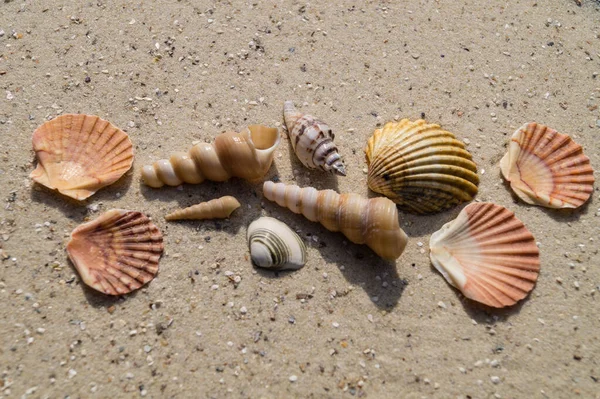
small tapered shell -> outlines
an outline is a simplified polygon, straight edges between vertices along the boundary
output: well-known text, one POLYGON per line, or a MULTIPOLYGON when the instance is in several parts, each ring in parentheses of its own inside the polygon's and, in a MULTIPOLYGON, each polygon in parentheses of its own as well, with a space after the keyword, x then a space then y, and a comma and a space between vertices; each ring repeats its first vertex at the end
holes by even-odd
POLYGON ((238 200, 231 196, 225 196, 220 198, 201 203, 182 209, 177 210, 169 214, 164 218, 167 220, 192 220, 215 219, 221 219, 228 218, 234 210, 241 206, 238 200))
POLYGON ((537 123, 528 123, 519 128, 513 135, 509 144, 508 151, 502 159, 500 163, 502 174, 510 183, 512 189, 525 203, 553 208, 577 208, 588 200, 593 190, 594 177, 592 168, 588 157, 583 154, 582 147, 573 141, 569 136, 562 134, 551 128, 537 123))
POLYGON ((333 141, 334 135, 331 128, 326 124, 310 115, 299 113, 291 100, 284 103, 284 119, 287 129, 288 134, 295 152, 302 164, 310 169, 320 168, 327 172, 332 172, 342 176, 346 175, 345 167, 342 161, 336 145, 333 141))
POLYGON ((67 245, 68 254, 84 282, 89 286, 107 295, 120 295, 128 293, 139 288, 153 279, 158 272, 159 260, 164 248, 162 235, 158 228, 152 223, 148 217, 139 212, 119 209, 114 209, 104 213, 96 219, 78 226, 71 234, 71 238, 67 245))
POLYGON ((406 119, 396 122, 389 122, 381 129, 376 129, 365 150, 368 167, 368 185, 370 189, 388 197, 398 204, 401 210, 418 214, 425 214, 439 212, 452 207, 460 203, 472 200, 476 194, 479 181, 477 174, 477 168, 470 153, 466 150, 464 144, 455 138, 454 134, 441 129, 438 124, 429 124, 423 120, 412 122, 406 119))
POLYGON ((95 116, 79 114, 66 114, 46 122, 36 129, 33 135, 32 141, 38 164, 36 168, 30 175, 33 180, 49 188, 58 190, 62 194, 78 200, 83 200, 94 194, 99 189, 115 182, 131 167, 133 160, 133 151, 132 144, 127 134, 107 121, 95 116))
POLYGON ((263 191, 265 198, 289 209, 294 213, 301 214, 311 221, 317 221, 330 231, 341 232, 351 241, 358 244, 365 244, 381 257, 388 260, 395 260, 402 254, 407 242, 407 236, 399 226, 398 213, 395 204, 391 201, 383 197, 367 199, 355 194, 339 194, 332 190, 323 190, 319 191, 311 187, 301 188, 295 185, 288 185, 266 181, 263 186, 263 191))
POLYGON ((539 252, 533 235, 511 211, 499 205, 488 203, 473 203, 464 208, 456 219, 446 224, 430 238, 430 258, 436 269, 442 274, 449 284, 459 289, 466 297, 492 307, 500 308, 513 305, 518 301, 526 297, 533 288, 537 279, 540 267, 539 252))
POLYGON ((254 182, 260 181, 270 168, 274 156, 274 152, 280 141, 279 129, 258 125, 251 125, 239 133, 227 132, 220 134, 215 140, 214 144, 200 143, 192 147, 188 153, 175 153, 169 160, 165 159, 157 161, 153 164, 144 166, 142 172, 143 180, 148 186, 158 188, 164 185, 177 186, 183 183, 198 184, 206 180, 221 182, 233 177, 239 177, 254 182))
POLYGON ((250 223, 247 233, 247 238, 252 261, 257 266, 264 268, 279 270, 295 270, 303 267, 306 262, 306 246, 299 236, 284 223, 276 219, 269 217, 262 217, 250 223))

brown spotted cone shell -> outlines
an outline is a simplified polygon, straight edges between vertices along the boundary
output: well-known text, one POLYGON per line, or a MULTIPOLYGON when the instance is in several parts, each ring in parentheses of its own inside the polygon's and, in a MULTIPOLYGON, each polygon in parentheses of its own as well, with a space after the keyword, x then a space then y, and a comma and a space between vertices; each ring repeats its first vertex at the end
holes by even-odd
POLYGON ((107 295, 119 295, 126 294, 141 287, 153 279, 158 272, 159 260, 164 250, 162 234, 149 218, 140 212, 117 209, 113 209, 106 212, 94 220, 79 226, 71 233, 71 239, 67 245, 67 252, 85 284, 107 295))
POLYGON ((500 162, 502 174, 506 180, 510 182, 511 189, 524 201, 529 204, 553 208, 577 208, 584 204, 590 197, 593 191, 594 176, 589 158, 584 154, 581 146, 573 141, 568 135, 562 134, 551 128, 537 123, 527 123, 519 128, 512 136, 507 152, 500 162))
POLYGON ((73 114, 66 114, 46 122, 36 129, 33 135, 32 142, 38 161, 37 168, 29 175, 33 180, 49 188, 58 190, 62 194, 78 200, 83 200, 94 194, 99 189, 115 182, 132 167, 133 159, 133 151, 132 144, 127 134, 107 121, 93 115, 73 114))
POLYGON ((540 270, 539 250, 532 234, 511 211, 502 206, 491 203, 472 203, 465 207, 456 219, 446 224, 430 238, 430 258, 436 269, 442 274, 449 284, 460 290, 466 297, 489 306, 499 308, 513 305, 527 296, 534 287, 540 270))
POLYGON ((303 165, 310 169, 315 169, 319 168, 327 172, 331 172, 341 176, 346 176, 346 171, 337 147, 334 141, 334 135, 331 128, 325 123, 317 119, 311 115, 300 113, 295 107, 292 101, 286 101, 284 104, 284 119, 292 146, 296 155, 303 165))

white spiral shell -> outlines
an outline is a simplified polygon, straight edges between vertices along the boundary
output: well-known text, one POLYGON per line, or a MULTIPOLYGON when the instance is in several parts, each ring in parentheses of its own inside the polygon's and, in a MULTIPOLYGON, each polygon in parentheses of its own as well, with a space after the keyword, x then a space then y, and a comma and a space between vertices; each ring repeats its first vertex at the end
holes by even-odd
POLYGON ((247 238, 252 260, 255 265, 264 268, 279 270, 296 270, 304 266, 306 262, 306 246, 299 236, 284 223, 276 219, 269 217, 261 217, 250 224, 247 233, 247 238))
POLYGON ((342 161, 336 145, 333 141, 334 135, 330 127, 326 124, 310 115, 302 114, 296 110, 292 101, 286 101, 284 104, 284 118, 288 133, 294 150, 302 164, 310 169, 320 168, 327 172, 332 172, 342 176, 346 176, 345 167, 342 161))

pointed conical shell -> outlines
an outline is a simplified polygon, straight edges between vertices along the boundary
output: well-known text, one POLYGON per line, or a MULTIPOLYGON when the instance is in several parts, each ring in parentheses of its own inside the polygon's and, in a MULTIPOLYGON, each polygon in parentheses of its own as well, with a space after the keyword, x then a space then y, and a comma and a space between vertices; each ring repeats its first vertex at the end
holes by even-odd
POLYGON ((291 100, 284 103, 284 118, 290 140, 296 154, 303 165, 310 169, 320 168, 327 172, 332 172, 342 176, 346 176, 345 167, 334 141, 334 135, 330 127, 326 124, 310 115, 299 113, 291 100))
POLYGON ((158 228, 144 215, 139 212, 117 209, 113 209, 103 214, 94 220, 79 226, 72 232, 70 241, 67 245, 68 254, 84 282, 89 286, 107 295, 122 295, 137 289, 152 280, 157 273, 159 260, 164 248, 162 235, 158 228))
POLYGON ((276 219, 268 217, 261 217, 250 224, 247 233, 247 238, 252 260, 255 265, 260 267, 279 270, 295 270, 303 267, 306 262, 306 246, 299 236, 284 223, 276 219))
POLYGON ((503 207, 492 203, 473 203, 464 208, 456 219, 446 224, 430 238, 430 257, 434 266, 445 278, 449 284, 459 289, 466 297, 492 307, 499 308, 512 305, 527 296, 534 286, 538 276, 540 266, 539 251, 533 236, 520 220, 515 217, 514 213, 503 207))
POLYGON ((582 147, 573 141, 569 136, 559 133, 553 129, 537 123, 528 123, 519 128, 513 135, 509 144, 508 151, 500 163, 501 171, 505 179, 509 181, 513 191, 526 203, 553 208, 577 208, 588 200, 593 190, 594 177, 592 168, 588 157, 583 154, 582 147))
POLYGON ((395 260, 401 255, 405 248, 407 241, 407 237, 404 231, 400 228, 397 209, 393 202, 383 197, 367 199, 357 194, 339 194, 332 190, 317 190, 311 187, 301 188, 295 185, 288 185, 266 181, 263 186, 263 191, 265 198, 289 209, 295 213, 303 215, 313 222, 317 221, 330 231, 340 231, 351 241, 358 244, 365 244, 381 257, 388 260, 395 260))
POLYGON ((202 143, 196 144, 186 153, 180 152, 173 155, 168 159, 159 160, 150 165, 144 165, 142 172, 142 180, 150 187, 159 188, 165 185, 177 186, 183 183, 198 184, 206 180, 222 182, 232 177, 239 177, 254 182, 262 182, 264 176, 268 171, 272 163, 275 150, 281 141, 278 129, 259 125, 250 125, 239 133, 231 132, 222 133, 216 137, 214 144, 202 143))
POLYGON ((99 189, 115 182, 131 167, 133 160, 133 153, 132 144, 127 134, 110 123, 95 116, 86 115, 66 114, 44 123, 34 131, 32 141, 34 150, 38 159, 38 166, 29 176, 38 183, 78 200, 83 200, 94 194, 99 189))
POLYGON ((225 196, 220 198, 201 203, 182 209, 177 210, 169 214, 164 218, 167 220, 193 220, 216 219, 221 219, 228 218, 232 212, 241 206, 238 200, 231 196, 225 196))
POLYGON ((449 208, 463 202, 472 200, 476 194, 479 181, 476 165, 462 142, 458 141, 452 133, 442 130, 438 124, 428 124, 423 119, 412 122, 405 118, 399 122, 389 122, 381 129, 377 129, 369 140, 365 150, 368 167, 368 185, 370 189, 388 197, 398 204, 401 210, 419 214, 435 213, 449 208))

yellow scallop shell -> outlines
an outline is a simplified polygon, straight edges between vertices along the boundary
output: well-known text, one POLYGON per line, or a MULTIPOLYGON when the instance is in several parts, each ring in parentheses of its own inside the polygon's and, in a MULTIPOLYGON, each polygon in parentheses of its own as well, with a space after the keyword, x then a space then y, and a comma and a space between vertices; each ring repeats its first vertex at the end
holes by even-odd
POLYGON ((470 153, 466 150, 464 144, 451 133, 442 129, 436 124, 429 124, 423 120, 412 122, 407 119, 396 122, 389 122, 381 129, 376 129, 365 150, 368 167, 368 185, 370 189, 386 196, 398 204, 401 210, 418 214, 435 213, 452 207, 460 203, 472 200, 477 193, 479 180, 476 172, 477 168, 470 153))

